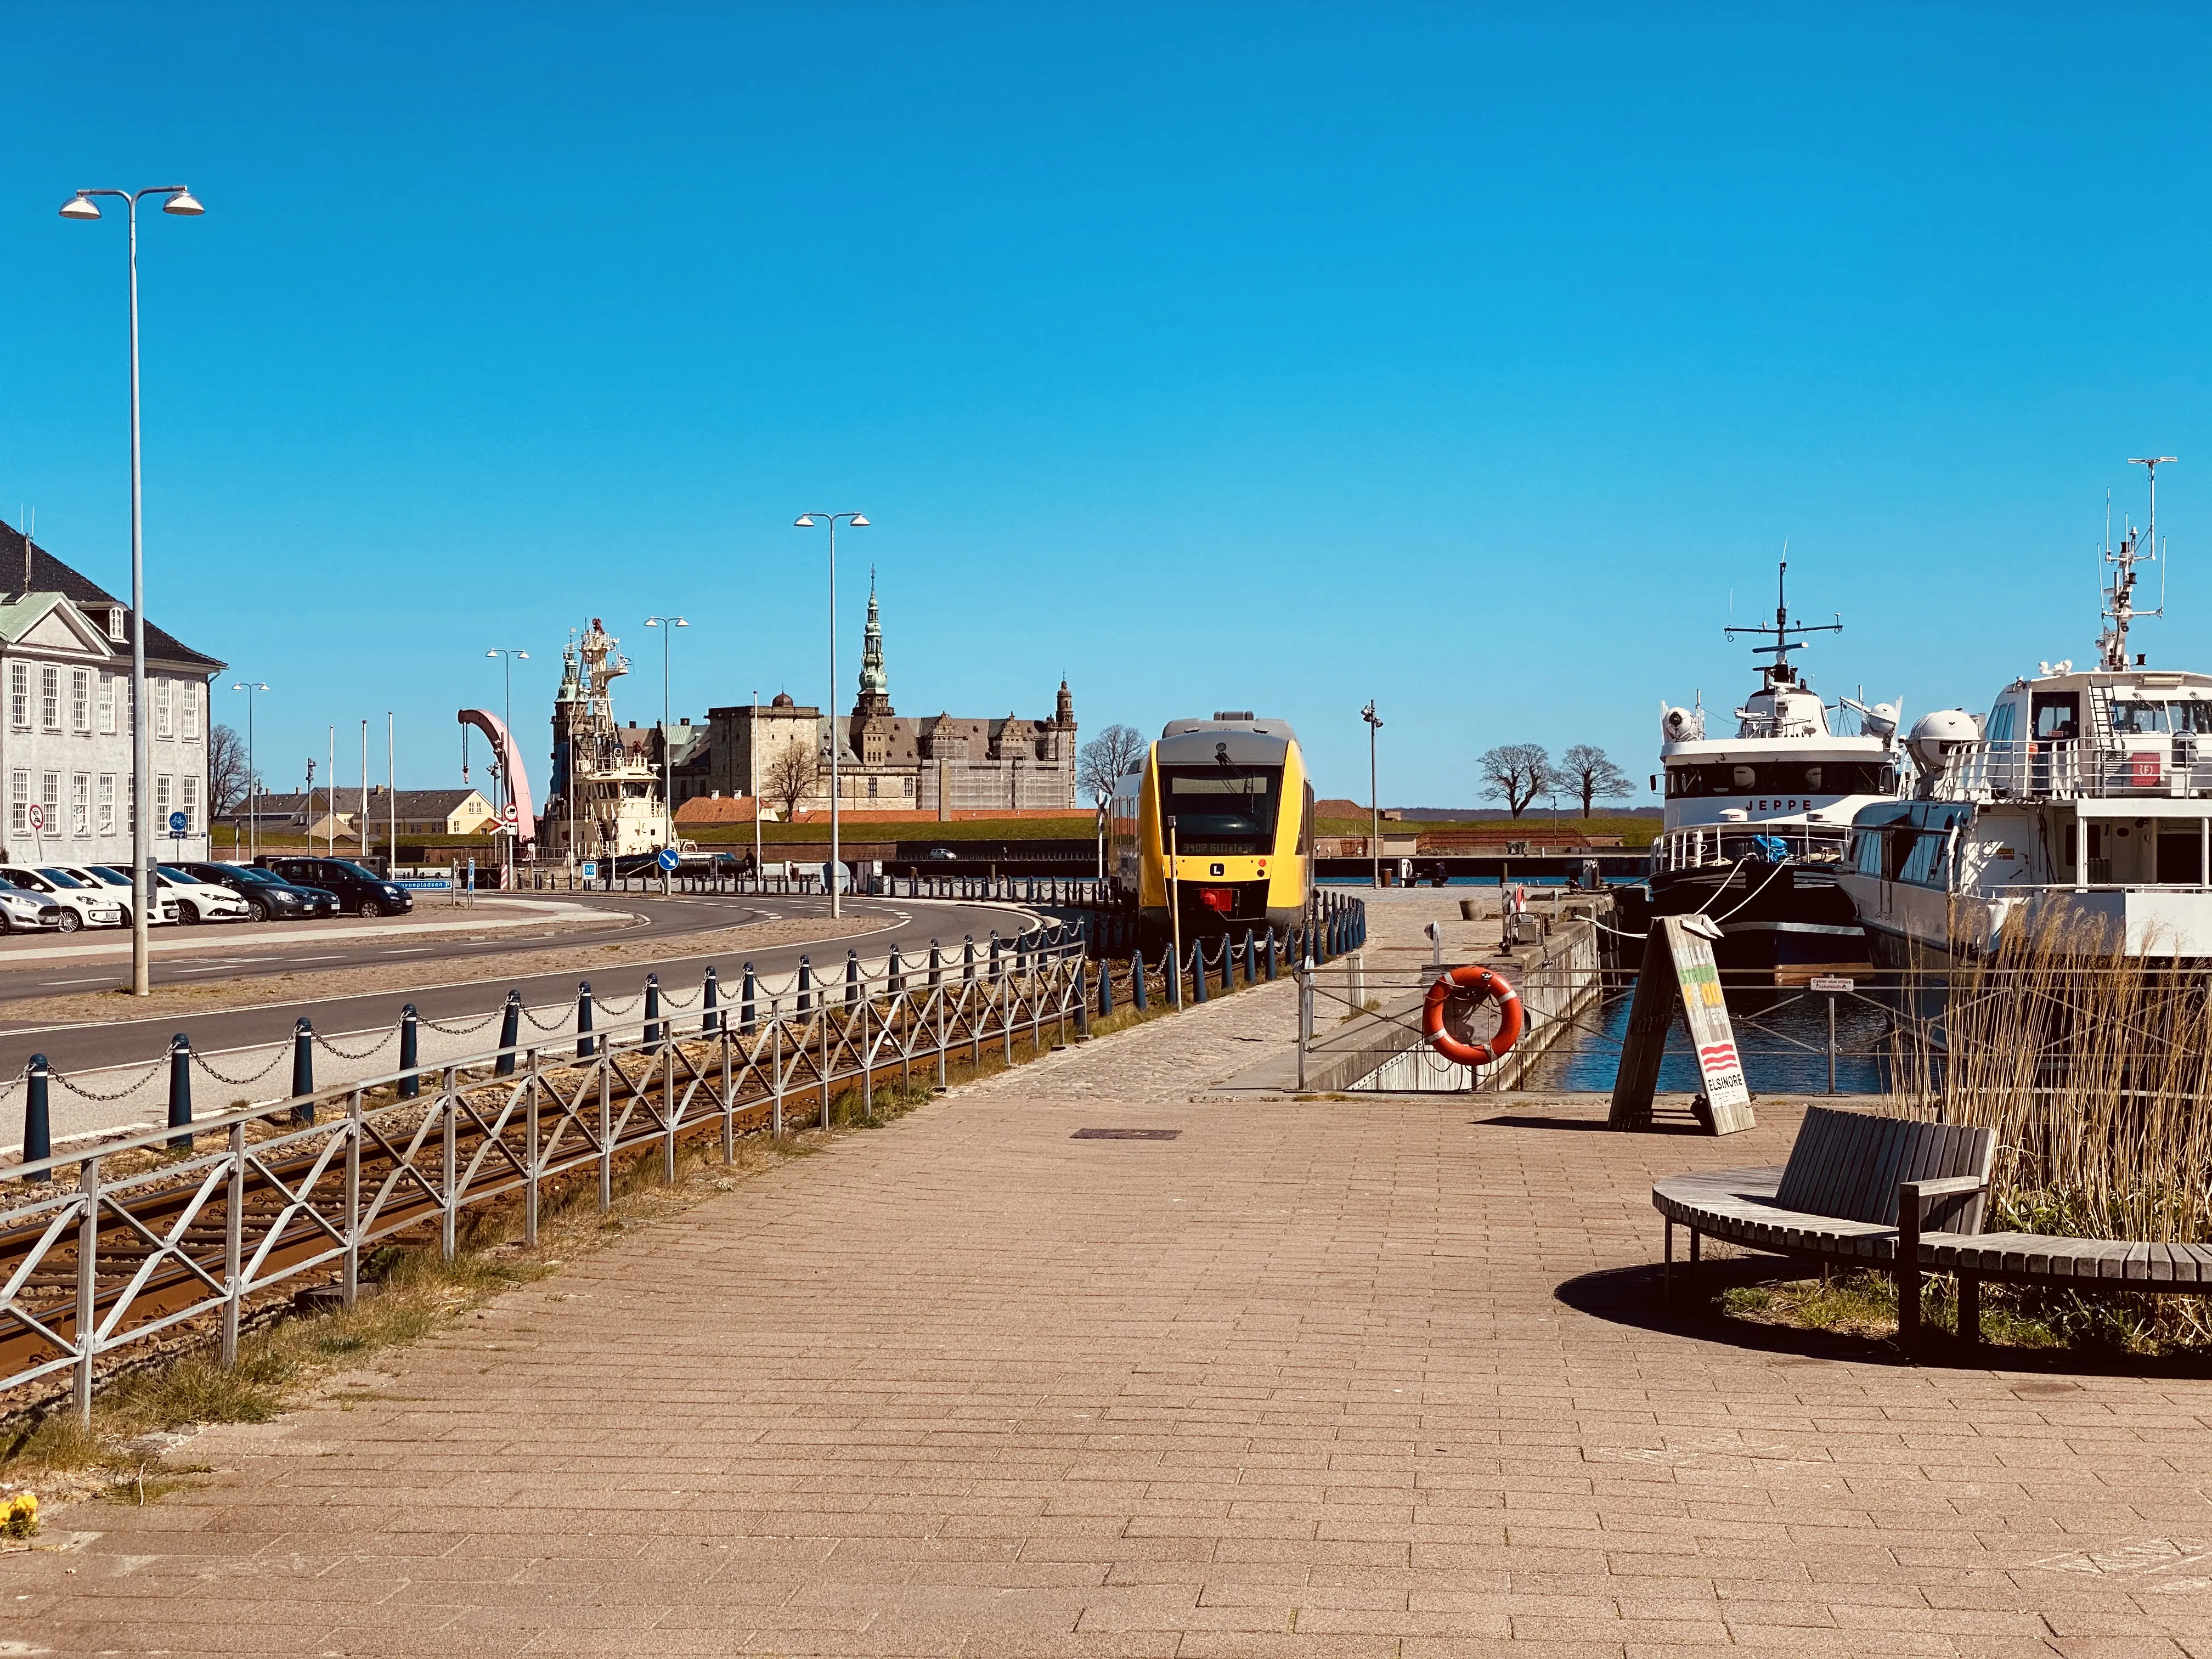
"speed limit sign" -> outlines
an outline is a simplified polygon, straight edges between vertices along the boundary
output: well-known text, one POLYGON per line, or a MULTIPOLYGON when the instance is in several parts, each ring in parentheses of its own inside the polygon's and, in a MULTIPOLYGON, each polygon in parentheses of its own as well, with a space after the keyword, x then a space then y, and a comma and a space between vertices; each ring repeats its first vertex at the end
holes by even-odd
POLYGON ((42 805, 34 803, 28 807, 28 823, 31 829, 35 831, 42 830, 46 822, 45 811, 42 805))

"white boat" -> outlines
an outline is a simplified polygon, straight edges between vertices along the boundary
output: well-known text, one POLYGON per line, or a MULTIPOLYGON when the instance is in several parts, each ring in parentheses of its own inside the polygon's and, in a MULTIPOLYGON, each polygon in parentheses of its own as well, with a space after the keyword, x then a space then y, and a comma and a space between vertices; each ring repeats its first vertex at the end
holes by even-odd
POLYGON ((1870 972, 1866 934, 1834 879, 1844 860, 1853 818, 1862 808, 1899 796, 1902 767, 1896 706, 1841 699, 1832 709, 1790 659, 1812 632, 1840 632, 1842 622, 1808 626, 1787 617, 1785 560, 1778 580, 1778 602, 1773 625, 1734 625, 1726 633, 1760 635, 1761 684, 1735 713, 1735 735, 1708 738, 1703 708, 1662 707, 1664 825, 1655 844, 1647 898, 1624 889, 1624 928, 1640 928, 1649 915, 1705 914, 1720 924, 1717 963, 1733 985, 1795 987, 1814 976, 1870 972))
POLYGON ((2097 666, 2080 672, 2069 662, 2045 663, 2002 688, 1985 719, 1955 711, 1923 719, 1907 744, 1922 776, 1913 799, 1867 808, 1856 816, 1851 858, 1840 879, 1884 966, 1937 965, 1952 955, 1986 952, 2008 924, 2097 923, 2106 945, 2130 954, 2212 957, 2212 674, 2152 668, 2129 645, 2130 623, 2163 611, 2135 609, 2136 566, 2157 556, 2154 459, 2150 528, 2101 550, 2112 574, 2105 594, 2097 666))

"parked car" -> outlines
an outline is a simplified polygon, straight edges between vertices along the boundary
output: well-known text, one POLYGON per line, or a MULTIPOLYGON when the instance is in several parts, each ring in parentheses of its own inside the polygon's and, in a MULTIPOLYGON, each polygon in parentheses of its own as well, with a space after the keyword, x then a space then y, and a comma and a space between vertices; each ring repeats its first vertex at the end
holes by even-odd
POLYGON ((257 863, 293 883, 322 889, 336 895, 340 912, 367 917, 406 914, 413 908, 413 898, 407 890, 351 860, 313 857, 279 856, 260 858, 257 863))
POLYGON ((338 906, 337 896, 325 890, 293 884, 271 871, 259 866, 194 862, 180 867, 204 882, 228 889, 240 898, 251 921, 302 920, 336 915, 338 906))
POLYGON ((45 894, 32 892, 0 881, 0 932, 57 930, 64 928, 65 917, 73 913, 45 894))
MULTIPOLYGON (((97 890, 111 894, 121 907, 123 925, 131 925, 131 881, 128 871, 105 866, 60 866, 40 867, 58 872, 79 878, 97 890)), ((174 923, 178 919, 178 909, 173 896, 161 891, 156 887, 156 902, 151 906, 149 926, 174 923)))
POLYGON ((121 927, 125 910, 107 889, 70 875, 60 870, 0 866, 0 880, 64 908, 58 927, 67 933, 86 927, 121 927))
POLYGON ((225 885, 203 880, 179 866, 161 865, 156 869, 163 892, 173 895, 179 906, 179 921, 189 924, 248 920, 251 913, 245 899, 225 885))
POLYGON ((941 846, 932 848, 926 857, 932 861, 957 860, 960 855, 951 848, 941 846))

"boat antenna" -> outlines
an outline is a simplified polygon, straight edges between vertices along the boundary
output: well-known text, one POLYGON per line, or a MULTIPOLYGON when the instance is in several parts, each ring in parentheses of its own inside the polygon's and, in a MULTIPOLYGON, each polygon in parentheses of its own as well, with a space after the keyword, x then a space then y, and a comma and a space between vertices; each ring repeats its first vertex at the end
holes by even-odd
POLYGON ((1807 641, 1790 639, 1790 633, 1842 632, 1841 613, 1835 613, 1835 621, 1829 624, 1810 625, 1790 619, 1786 599, 1787 544, 1785 541, 1784 556, 1779 562, 1778 574, 1778 602, 1773 625, 1730 623, 1724 630, 1725 637, 1732 642, 1738 633, 1772 637, 1774 643, 1752 647, 1754 654, 1771 654, 1776 660, 1766 672, 1771 684, 1790 684, 1794 678, 1788 659, 1789 651, 1805 647, 1807 641))
POLYGON ((2127 639, 2130 624, 2136 617, 2162 616, 2164 608, 2163 573, 2160 608, 2148 613, 2137 611, 2133 603, 2136 563, 2158 557, 2155 523, 2155 470, 2158 465, 2177 460, 2172 456, 2129 458, 2129 464, 2146 465, 2149 495, 2148 550, 2140 550, 2144 535, 2131 527, 2117 547, 2111 545, 2109 528, 2103 558, 2116 567, 2111 585, 2103 590, 2102 619, 2109 624, 2100 635, 2100 666, 2106 672, 2124 672, 2130 665, 2127 639))

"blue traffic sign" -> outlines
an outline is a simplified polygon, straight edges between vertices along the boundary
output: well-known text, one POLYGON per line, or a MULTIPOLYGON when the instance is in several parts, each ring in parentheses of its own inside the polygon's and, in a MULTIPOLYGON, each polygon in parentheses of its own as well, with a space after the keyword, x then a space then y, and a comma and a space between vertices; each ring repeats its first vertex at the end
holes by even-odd
POLYGON ((656 860, 659 868, 665 872, 674 872, 680 863, 679 854, 673 848, 663 848, 658 853, 656 860))
POLYGON ((170 831, 175 835, 181 836, 187 832, 189 825, 188 815, 180 811, 170 813, 167 822, 170 831))
POLYGON ((580 866, 580 874, 581 878, 587 881, 596 879, 598 875, 598 866, 595 860, 583 860, 580 866))

